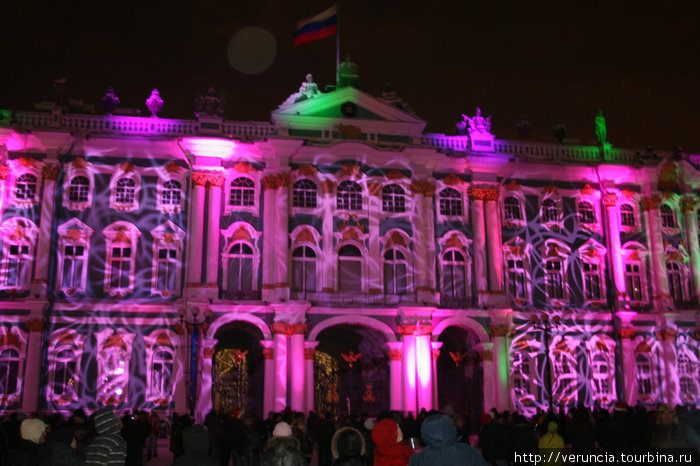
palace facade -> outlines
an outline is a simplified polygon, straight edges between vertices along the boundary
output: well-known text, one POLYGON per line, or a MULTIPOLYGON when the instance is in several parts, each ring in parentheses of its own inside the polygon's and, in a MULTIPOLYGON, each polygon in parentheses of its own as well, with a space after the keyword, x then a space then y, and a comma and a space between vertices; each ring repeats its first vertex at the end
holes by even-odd
POLYGON ((385 409, 415 412, 423 408, 476 412, 489 408, 531 410, 553 406, 671 403, 697 405, 700 271, 697 194, 700 190, 700 155, 617 149, 607 143, 602 115, 596 119, 597 145, 539 143, 498 139, 479 110, 458 124, 458 135, 424 134, 425 123, 393 92, 375 98, 347 81, 323 94, 310 78, 272 114, 271 124, 222 120, 219 100, 211 93, 201 101, 194 121, 156 118, 162 102, 151 102, 152 117, 76 114, 57 104, 42 112, 0 110, 0 412, 95 409, 105 406, 197 413, 244 408, 260 414, 285 409, 376 413, 385 409))

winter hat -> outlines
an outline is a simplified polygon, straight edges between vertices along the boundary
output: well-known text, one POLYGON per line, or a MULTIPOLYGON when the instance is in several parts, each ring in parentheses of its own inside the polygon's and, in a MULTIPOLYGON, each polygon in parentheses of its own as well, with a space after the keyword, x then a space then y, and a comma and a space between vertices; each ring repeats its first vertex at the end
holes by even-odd
POLYGON ((398 424, 392 419, 386 419, 381 420, 377 423, 372 430, 371 436, 373 441, 378 447, 394 445, 400 441, 399 435, 400 429, 398 424))
POLYGON ((486 413, 485 413, 480 416, 480 421, 482 425, 487 425, 491 423, 493 419, 490 414, 486 413))
POLYGON ((621 412, 625 412, 627 409, 627 404, 621 401, 617 401, 614 406, 614 411, 621 412))
POLYGON ((30 441, 39 445, 41 437, 48 427, 46 423, 39 419, 27 419, 22 421, 20 429, 22 438, 30 441))
POLYGON ((273 437, 289 437, 293 435, 292 430, 289 424, 285 422, 280 422, 275 425, 273 432, 273 437))
POLYGON ((364 428, 368 431, 372 431, 375 426, 376 422, 372 419, 366 419, 364 422, 364 428))
POLYGON ((558 428, 558 424, 554 421, 550 421, 548 424, 547 431, 549 433, 553 433, 557 432, 558 428))

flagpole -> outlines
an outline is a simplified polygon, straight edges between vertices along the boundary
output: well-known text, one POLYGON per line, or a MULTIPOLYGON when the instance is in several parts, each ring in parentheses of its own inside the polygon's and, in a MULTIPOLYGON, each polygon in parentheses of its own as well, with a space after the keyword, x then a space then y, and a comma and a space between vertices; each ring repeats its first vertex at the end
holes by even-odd
POLYGON ((338 73, 340 61, 340 1, 336 0, 336 74, 336 86, 339 81, 339 75, 338 73))

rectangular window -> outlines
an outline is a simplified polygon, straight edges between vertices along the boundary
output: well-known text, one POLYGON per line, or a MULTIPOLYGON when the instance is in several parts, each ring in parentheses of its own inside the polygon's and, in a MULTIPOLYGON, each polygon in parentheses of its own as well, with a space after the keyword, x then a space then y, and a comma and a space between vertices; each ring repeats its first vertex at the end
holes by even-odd
POLYGON ((157 269, 157 289, 161 291, 175 291, 176 287, 177 261, 177 250, 168 248, 158 248, 157 269))
POLYGON ((644 301, 644 297, 642 285, 641 265, 637 263, 629 263, 625 265, 625 276, 627 293, 629 296, 631 301, 636 302, 644 301))
POLYGON ((523 260, 508 260, 508 289, 510 297, 516 299, 527 299, 529 295, 527 288, 526 277, 523 260))
POLYGON ((112 254, 110 276, 110 287, 113 289, 128 289, 130 284, 131 249, 130 247, 112 247, 112 254))
POLYGON ((62 288, 70 288, 68 289, 82 288, 82 277, 85 260, 85 247, 78 245, 66 245, 64 249, 62 282, 61 284, 62 288))
POLYGON ((10 244, 6 260, 6 271, 5 284, 9 287, 22 288, 28 285, 29 276, 31 265, 31 257, 29 254, 29 245, 10 244))
POLYGON ((599 270, 599 265, 595 263, 583 262, 584 288, 584 300, 600 300, 602 296, 601 287, 601 280, 599 270))
POLYGON ((562 271, 562 261, 549 261, 545 263, 546 285, 547 296, 551 299, 562 299, 564 296, 564 287, 562 271))

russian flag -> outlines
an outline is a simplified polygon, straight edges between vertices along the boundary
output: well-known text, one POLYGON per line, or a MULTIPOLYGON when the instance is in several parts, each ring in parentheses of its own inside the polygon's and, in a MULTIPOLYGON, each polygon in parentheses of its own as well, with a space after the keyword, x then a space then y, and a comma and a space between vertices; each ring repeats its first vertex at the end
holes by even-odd
POLYGON ((315 16, 304 19, 297 23, 293 37, 293 45, 296 46, 316 40, 331 36, 337 33, 337 5, 334 6, 315 16))

